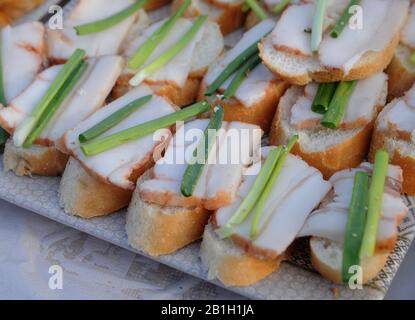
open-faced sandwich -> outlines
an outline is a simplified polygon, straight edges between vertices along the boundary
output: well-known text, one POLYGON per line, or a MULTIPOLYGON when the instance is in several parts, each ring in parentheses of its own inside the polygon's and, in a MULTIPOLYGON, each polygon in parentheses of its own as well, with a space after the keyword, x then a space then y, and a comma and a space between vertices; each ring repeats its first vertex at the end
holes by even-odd
POLYGON ((73 3, 70 3, 64 10, 63 29, 47 27, 47 39, 48 59, 52 64, 65 62, 71 56, 75 49, 79 48, 85 50, 87 57, 97 57, 107 55, 117 55, 121 53, 123 47, 123 43, 131 36, 138 32, 149 23, 149 19, 145 12, 141 10, 148 0, 117 0, 107 1, 104 6, 101 0, 77 0, 73 3))
POLYGON ((316 270, 326 278, 336 283, 343 283, 348 284, 351 279, 354 284, 365 284, 376 276, 385 265, 387 257, 395 247, 399 226, 403 218, 407 215, 408 209, 401 196, 403 179, 401 167, 388 165, 388 155, 386 151, 381 150, 376 153, 375 164, 363 163, 357 168, 336 173, 330 180, 334 188, 332 192, 326 198, 320 208, 311 214, 297 237, 310 237, 310 243, 312 263, 316 270))
MULTIPOLYGON (((217 23, 220 27, 221 32, 225 35, 239 28, 244 24, 246 13, 243 9, 244 4, 244 0, 192 0, 191 3, 184 13, 184 17, 191 18, 203 15, 207 15, 211 21, 217 23)), ((188 0, 174 0, 172 4, 172 10, 175 10, 188 0)))
POLYGON ((371 145, 370 158, 374 159, 375 151, 381 148, 388 150, 391 163, 402 167, 404 177, 403 186, 403 192, 411 195, 415 195, 415 85, 402 97, 394 100, 388 104, 380 114, 376 122, 375 128, 371 145))
POLYGON ((199 119, 186 123, 178 128, 163 157, 157 161, 154 167, 150 170, 139 180, 128 210, 126 227, 129 243, 135 248, 155 256, 171 253, 200 238, 211 212, 234 202, 237 197, 237 191, 246 169, 249 165, 252 157, 259 152, 261 141, 262 131, 258 126, 239 122, 223 122, 224 112, 221 107, 216 107, 211 119, 199 119))
POLYGON ((335 83, 317 84, 313 82, 304 87, 292 86, 281 99, 271 128, 270 139, 271 144, 278 145, 285 144, 293 134, 299 134, 299 139, 293 149, 293 153, 300 156, 311 165, 320 170, 325 178, 329 178, 332 174, 343 169, 356 167, 364 160, 368 152, 374 123, 378 114, 386 103, 387 89, 387 76, 381 72, 363 80, 335 83))
POLYGON ((222 207, 215 212, 204 233, 200 252, 203 265, 207 270, 209 279, 217 278, 226 285, 233 286, 246 286, 254 284, 278 269, 280 262, 285 259, 285 252, 295 239, 309 214, 317 207, 329 191, 331 187, 330 183, 324 180, 320 172, 289 152, 296 140, 292 139, 288 147, 268 147, 262 149, 262 157, 252 164, 249 170, 254 170, 255 174, 246 175, 237 188, 236 200, 229 205, 222 207))
POLYGON ((239 42, 216 61, 211 66, 202 82, 199 94, 199 99, 207 99, 213 105, 220 104, 225 109, 225 120, 230 121, 240 121, 259 125, 266 133, 269 130, 273 116, 278 105, 279 100, 287 87, 286 83, 276 78, 261 61, 258 55, 258 42, 272 30, 275 24, 272 20, 266 19, 258 24, 243 35, 239 42))
POLYGON ((33 174, 46 175, 57 175, 63 172, 68 158, 56 148, 56 143, 64 134, 67 130, 72 128, 103 105, 121 72, 123 67, 123 59, 119 56, 107 56, 84 60, 85 51, 78 49, 64 65, 56 65, 44 70, 35 76, 32 83, 21 93, 10 101, 7 107, 0 109, 0 125, 13 137, 6 143, 3 161, 5 170, 11 170, 20 175, 29 175, 33 174))
POLYGON ((389 92, 388 99, 389 101, 395 98, 401 97, 415 82, 415 1, 412 0, 412 5, 404 28, 401 34, 401 40, 399 45, 396 50, 395 55, 391 63, 388 67, 387 72, 389 76, 389 92))
POLYGON ((6 26, 12 23, 14 20, 19 18, 44 2, 44 0, 2 0, 0 3, 0 27, 6 26))
POLYGON ((385 69, 392 59, 400 39, 401 31, 407 19, 409 4, 409 0, 363 0, 359 1, 339 0, 316 0, 309 3, 289 6, 283 13, 272 33, 261 42, 259 47, 262 60, 275 74, 293 84, 304 85, 312 81, 325 82, 346 81, 364 79, 385 69))
POLYGON ((168 129, 178 121, 183 121, 209 109, 206 101, 181 110, 163 97, 156 95, 147 85, 142 85, 131 90, 127 94, 104 107, 66 133, 61 144, 62 151, 72 156, 62 177, 60 188, 60 202, 65 211, 70 214, 88 218, 110 214, 128 205, 137 180, 144 172, 152 166, 168 143, 171 133, 168 129))
POLYGON ((170 17, 152 24, 141 32, 128 46, 125 51, 128 63, 114 90, 114 96, 118 97, 122 95, 132 87, 136 86, 143 82, 152 88, 156 94, 166 97, 176 105, 181 106, 189 105, 195 101, 199 89, 200 83, 210 64, 217 59, 224 47, 222 35, 217 24, 207 20, 207 16, 200 16, 194 19, 182 18, 183 13, 190 4, 191 0, 186 0, 170 17))

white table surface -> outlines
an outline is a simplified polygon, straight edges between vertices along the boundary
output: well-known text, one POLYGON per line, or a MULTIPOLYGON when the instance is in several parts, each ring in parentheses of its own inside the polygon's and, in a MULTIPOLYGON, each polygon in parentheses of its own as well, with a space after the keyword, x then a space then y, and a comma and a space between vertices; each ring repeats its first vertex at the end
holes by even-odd
MULTIPOLYGON (((102 241, 83 233, 50 220, 1 200, 0 202, 0 299, 207 299, 240 299, 238 295, 199 280, 140 256, 102 241), (63 270, 63 290, 51 290, 48 285, 51 276, 48 272, 51 265, 60 265, 63 270)), ((415 245, 410 250, 398 273, 386 298, 391 299, 415 299, 415 245)))

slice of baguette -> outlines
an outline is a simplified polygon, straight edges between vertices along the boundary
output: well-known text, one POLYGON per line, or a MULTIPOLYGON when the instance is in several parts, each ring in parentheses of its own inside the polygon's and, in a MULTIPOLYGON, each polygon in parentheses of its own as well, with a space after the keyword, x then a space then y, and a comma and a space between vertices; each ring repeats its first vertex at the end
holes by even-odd
MULTIPOLYGON (((141 199, 137 188, 133 195, 126 217, 126 229, 130 245, 135 248, 143 251, 153 256, 158 256, 172 253, 201 238, 204 228, 208 221, 210 212, 205 209, 198 207, 188 209, 176 207, 163 207, 145 202, 141 199)), ((137 186, 148 177, 148 172, 141 177, 137 183, 137 186)))
POLYGON ((316 58, 305 58, 296 56, 275 50, 272 44, 271 36, 268 36, 259 43, 260 56, 269 69, 275 73, 276 75, 294 85, 305 85, 313 81, 320 82, 326 82, 347 81, 364 79, 376 73, 383 71, 390 63, 394 55, 399 42, 400 35, 399 32, 384 50, 377 52, 369 52, 363 55, 361 59, 357 62, 347 75, 343 70, 339 69, 330 68, 322 66, 316 58))
MULTIPOLYGON (((326 239, 315 237, 310 238, 311 260, 314 267, 322 276, 337 284, 343 284, 342 277, 343 246, 340 244, 326 239)), ((364 258, 361 262, 363 282, 362 284, 365 284, 375 277, 381 270, 385 266, 388 255, 388 253, 381 253, 368 258, 364 258)))
MULTIPOLYGON (((295 102, 302 92, 301 87, 291 87, 281 99, 271 127, 270 140, 270 145, 283 145, 287 144, 291 136, 296 133, 300 134, 300 139, 293 148, 292 153, 298 155, 310 165, 316 168, 322 172, 325 179, 329 178, 336 172, 341 170, 358 166, 365 158, 369 149, 370 141, 375 119, 364 127, 356 129, 339 129, 333 130, 324 128, 297 130, 289 124, 290 108, 295 102)), ((381 107, 378 106, 379 112, 381 107)))
POLYGON ((415 82, 415 66, 410 59, 412 52, 410 49, 404 46, 400 45, 397 49, 394 57, 391 63, 386 70, 389 77, 389 83, 388 102, 396 98, 403 96, 405 92, 409 90, 415 82))
POLYGON ((16 147, 11 139, 9 139, 6 144, 4 150, 3 162, 5 171, 12 171, 19 176, 33 175, 52 176, 56 176, 62 174, 65 169, 66 164, 68 160, 68 156, 64 154, 54 147, 50 147, 35 145, 28 149, 20 147, 16 147))
POLYGON ((106 183, 95 177, 85 170, 79 162, 73 158, 70 158, 67 165, 61 180, 59 189, 60 199, 60 204, 66 213, 85 218, 91 218, 99 216, 107 215, 127 206, 131 199, 132 191, 120 188, 111 184, 106 183))
POLYGON ((252 255, 245 253, 242 248, 234 245, 230 239, 221 240, 214 231, 212 225, 208 224, 205 229, 201 246, 200 251, 201 260, 204 267, 208 273, 208 278, 212 280, 216 278, 227 286, 249 286, 254 284, 266 277, 278 269, 280 264, 284 260, 284 256, 279 256, 276 260, 266 259, 260 259, 252 255))
POLYGON ((408 141, 402 140, 392 134, 389 135, 382 130, 379 129, 378 124, 382 119, 385 113, 392 108, 397 100, 395 100, 388 104, 380 114, 376 122, 369 153, 369 160, 373 162, 376 151, 383 148, 387 150, 390 156, 390 163, 402 167, 404 179, 403 186, 403 192, 411 196, 415 196, 415 144, 408 141))
MULTIPOLYGON (((207 22, 203 36, 203 40, 197 44, 192 57, 190 73, 184 87, 180 88, 170 83, 152 83, 154 84, 146 83, 151 87, 155 94, 162 96, 168 99, 174 104, 178 106, 185 106, 193 103, 196 99, 198 94, 201 81, 209 66, 220 55, 223 50, 224 44, 222 35, 217 24, 212 22, 207 22)), ((133 76, 132 72, 126 69, 117 81, 117 83, 112 92, 112 98, 116 99, 120 97, 130 90, 129 81, 133 76)))
MULTIPOLYGON (((262 100, 251 106, 247 107, 242 104, 238 99, 234 98, 222 100, 216 95, 209 97, 208 98, 209 103, 213 106, 220 104, 224 109, 225 112, 224 121, 237 121, 259 125, 265 133, 268 133, 280 99, 288 87, 287 83, 283 81, 275 80, 268 87, 262 100)), ((200 88, 198 99, 199 101, 207 99, 204 95, 206 89, 206 85, 204 82, 200 88)))
MULTIPOLYGON (((193 0, 191 4, 184 14, 185 17, 196 17, 200 15, 208 15, 210 20, 216 22, 220 26, 221 32, 225 35, 232 32, 241 27, 244 23, 246 15, 242 10, 243 2, 232 4, 226 5, 226 6, 218 4, 212 3, 212 1, 204 0, 193 0)), ((176 10, 183 2, 183 0, 174 0, 172 4, 172 11, 176 10)))

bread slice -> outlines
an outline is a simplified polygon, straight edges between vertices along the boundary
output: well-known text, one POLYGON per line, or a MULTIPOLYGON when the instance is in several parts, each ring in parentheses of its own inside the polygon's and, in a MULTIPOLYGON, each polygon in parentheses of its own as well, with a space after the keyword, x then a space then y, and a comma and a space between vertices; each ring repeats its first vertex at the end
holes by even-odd
MULTIPOLYGON (((193 0, 191 4, 184 14, 184 16, 189 18, 194 17, 201 15, 208 15, 210 20, 216 22, 220 27, 221 32, 225 35, 232 32, 241 27, 244 23, 246 15, 242 10, 243 2, 233 4, 223 5, 206 0, 193 0)), ((176 10, 183 2, 183 0, 174 0, 172 4, 172 10, 176 10)))
MULTIPOLYGON (((251 106, 247 107, 241 103, 238 99, 234 98, 222 100, 216 95, 209 97, 208 98, 209 103, 213 106, 220 104, 224 109, 225 112, 224 121, 237 121, 259 125, 265 133, 268 133, 280 99, 282 97, 288 86, 286 82, 278 80, 270 82, 270 83, 262 100, 251 106)), ((203 100, 207 98, 204 96, 206 89, 206 83, 201 84, 198 100, 203 100)))
MULTIPOLYGON (((358 166, 365 158, 369 149, 370 141, 375 120, 360 128, 354 129, 338 129, 334 130, 323 128, 307 129, 297 130, 291 126, 289 120, 290 108, 296 101, 302 91, 301 87, 291 87, 281 99, 271 127, 270 140, 270 145, 285 145, 293 134, 298 132, 300 139, 293 148, 292 153, 298 155, 310 165, 316 168, 322 172, 325 179, 329 178, 336 172, 341 170, 358 166)), ((381 105, 377 108, 380 112, 381 105)))
POLYGON ((412 52, 409 48, 404 46, 400 45, 396 50, 395 54, 390 64, 386 70, 387 75, 388 74, 389 78, 388 101, 390 101, 394 99, 402 96, 406 91, 410 89, 415 82, 415 66, 410 59, 412 52))
MULTIPOLYGON (((192 57, 190 74, 184 86, 180 88, 170 83, 147 83, 155 93, 168 99, 174 104, 178 106, 185 106, 191 104, 196 100, 202 79, 210 64, 220 55, 223 50, 224 44, 222 35, 217 24, 212 22, 206 22, 205 32, 203 36, 203 40, 197 44, 192 57)), ((126 69, 119 78, 112 92, 112 98, 116 99, 120 97, 130 90, 129 80, 133 77, 132 71, 126 69)))
POLYGON ((398 32, 386 48, 378 52, 369 52, 363 55, 360 60, 356 62, 348 74, 345 74, 343 70, 325 67, 321 65, 317 59, 312 57, 300 57, 280 51, 277 51, 272 44, 271 36, 268 36, 259 43, 260 56, 269 69, 281 78, 294 85, 305 85, 313 81, 320 82, 325 82, 348 81, 368 78, 369 76, 382 71, 389 65, 393 57, 401 35, 398 32))
MULTIPOLYGON (((314 267, 323 277, 337 284, 343 284, 342 277, 343 246, 340 244, 326 239, 315 237, 310 238, 311 260, 314 267)), ((385 265, 389 253, 381 253, 368 258, 364 258, 361 262, 363 282, 362 284, 366 284, 378 274, 385 265)))
POLYGON ((131 199, 132 191, 121 188, 105 182, 92 175, 82 167, 79 161, 75 160, 74 158, 70 158, 67 165, 61 180, 59 189, 60 199, 60 204, 66 213, 84 218, 91 218, 99 216, 107 215, 127 206, 131 199))
MULTIPOLYGON (((168 207, 162 207, 158 205, 145 202, 141 199, 137 188, 133 195, 126 217, 126 228, 129 242, 132 247, 145 252, 153 256, 158 256, 172 253, 201 238, 204 228, 208 221, 211 212, 199 207, 190 208, 168 207)), ((147 173, 142 176, 137 183, 137 186, 150 175, 147 173)))
POLYGON ((230 239, 221 240, 215 233, 211 224, 208 224, 205 229, 200 250, 201 261, 208 274, 208 279, 218 279, 227 286, 238 286, 240 287, 253 285, 278 269, 281 262, 285 257, 280 255, 276 260, 266 259, 261 259, 249 254, 245 253, 243 249, 233 244, 230 239))
POLYGON ((4 150, 3 162, 5 171, 12 171, 19 176, 35 175, 50 176, 56 176, 62 174, 65 169, 66 164, 68 160, 68 156, 64 154, 54 147, 50 146, 51 147, 37 145, 33 145, 31 148, 27 149, 20 147, 16 147, 11 139, 9 139, 6 144, 4 150))

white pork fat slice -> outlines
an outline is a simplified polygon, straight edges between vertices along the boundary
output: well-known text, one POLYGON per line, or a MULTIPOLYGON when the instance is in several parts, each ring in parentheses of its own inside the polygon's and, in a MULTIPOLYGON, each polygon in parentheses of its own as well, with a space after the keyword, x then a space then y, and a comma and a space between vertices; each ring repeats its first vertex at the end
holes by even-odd
MULTIPOLYGON (((36 142, 41 144, 52 145, 63 136, 66 131, 72 128, 103 105, 122 70, 123 64, 123 59, 118 56, 107 56, 88 60, 89 65, 86 71, 70 94, 68 95, 40 135, 36 142)), ((26 88, 23 92, 10 102, 9 106, 0 110, 0 122, 4 128, 11 132, 29 115, 41 100, 58 74, 62 67, 61 65, 56 65, 45 70, 36 77, 33 83, 26 88)))
POLYGON ((36 75, 42 68, 46 53, 44 36, 45 30, 44 26, 38 22, 30 22, 13 27, 7 26, 0 30, 2 44, 1 49, 3 81, 6 102, 8 103, 25 89, 34 80, 36 75))
MULTIPOLYGON (((330 183, 324 180, 321 173, 296 156, 289 155, 277 180, 271 192, 264 205, 256 237, 251 239, 250 234, 253 216, 252 212, 242 224, 234 227, 234 234, 238 239, 238 243, 242 241, 248 244, 249 251, 253 254, 270 258, 275 258, 283 253, 292 242, 300 230, 311 211, 320 203, 331 187, 330 183)), ((249 192, 254 184, 256 176, 248 176, 243 182, 238 191, 238 196, 236 201, 232 205, 221 208, 216 212, 215 219, 217 227, 225 226, 249 192)))
MULTIPOLYGON (((188 77, 191 67, 191 62, 196 45, 201 41, 203 41, 202 36, 204 31, 204 27, 203 25, 197 33, 183 50, 182 50, 162 68, 151 75, 147 76, 144 80, 150 84, 156 82, 164 82, 171 83, 179 88, 183 87, 188 77)), ((164 53, 180 39, 189 29, 193 23, 191 19, 180 18, 174 25, 168 36, 161 41, 145 63, 143 67, 144 67, 150 64, 164 53)), ((164 19, 146 28, 138 38, 131 45, 126 51, 127 56, 131 57, 138 48, 157 30, 165 23, 167 19, 164 19)), ((134 71, 137 72, 141 69, 134 71)))
POLYGON ((345 28, 338 38, 332 38, 329 34, 325 34, 321 43, 319 51, 319 57, 320 63, 324 66, 341 69, 347 74, 366 52, 379 52, 387 48, 403 27, 406 20, 409 7, 409 2, 406 0, 362 0, 360 4, 361 8, 363 26, 354 28, 345 28))
POLYGON ((165 142, 159 140, 152 134, 145 137, 128 142, 105 152, 92 156, 86 156, 80 148, 79 135, 110 116, 115 112, 135 100, 148 95, 152 95, 152 99, 119 123, 95 139, 100 139, 138 125, 164 116, 172 113, 176 111, 176 107, 163 98, 154 94, 150 88, 144 85, 141 85, 131 90, 125 95, 99 110, 80 123, 73 129, 68 131, 64 138, 65 145, 72 155, 81 162, 83 166, 110 183, 125 189, 134 189, 135 182, 130 179, 133 172, 153 159, 153 153, 158 146, 165 142))
POLYGON ((412 4, 410 12, 405 26, 402 33, 401 40, 402 43, 412 49, 415 49, 415 4, 412 4))
MULTIPOLYGON (((312 213, 299 233, 297 237, 314 236, 324 238, 340 243, 344 243, 345 232, 348 216, 348 212, 352 196, 355 174, 360 171, 372 173, 373 165, 369 163, 364 163, 357 168, 339 172, 332 176, 330 180, 334 188, 334 195, 332 199, 319 209, 312 213)), ((399 167, 390 165, 388 171, 385 189, 382 200, 381 215, 379 222, 377 237, 377 245, 382 248, 386 244, 393 244, 396 238, 397 232, 397 227, 402 220, 408 213, 408 209, 403 200, 399 194, 403 182, 402 171, 399 167)))
MULTIPOLYGON (((346 107, 344 116, 340 124, 341 128, 354 128, 363 126, 372 121, 374 117, 377 108, 386 104, 387 84, 387 77, 385 73, 381 72, 363 80, 359 80, 354 90, 349 99, 346 107)), ((304 90, 304 95, 299 97, 291 109, 291 114, 290 123, 298 129, 311 128, 320 125, 323 115, 316 113, 311 110, 312 103, 316 94, 317 86, 314 82, 306 86, 304 90)))
POLYGON ((76 3, 64 17, 63 22, 64 30, 47 28, 47 36, 48 56, 52 59, 60 61, 68 59, 77 48, 84 49, 88 57, 94 57, 118 54, 124 41, 138 16, 137 12, 116 25, 103 31, 87 35, 77 35, 73 27, 84 24, 93 22, 107 18, 125 9, 134 3, 134 0, 119 0, 107 1, 104 6, 102 0, 78 0, 76 3))
MULTIPOLYGON (((184 197, 180 191, 183 176, 189 164, 196 162, 200 154, 194 160, 193 155, 210 120, 200 120, 189 121, 179 128, 170 143, 163 158, 157 161, 153 169, 153 175, 152 179, 144 181, 139 187, 140 196, 146 201, 164 206, 178 206, 183 207, 202 206, 209 210, 214 210, 233 201, 246 167, 251 163, 253 155, 258 152, 261 144, 262 131, 258 126, 239 122, 223 122, 222 126, 217 132, 213 145, 191 197, 184 197)), ((198 159, 203 160, 203 156, 198 159)))

